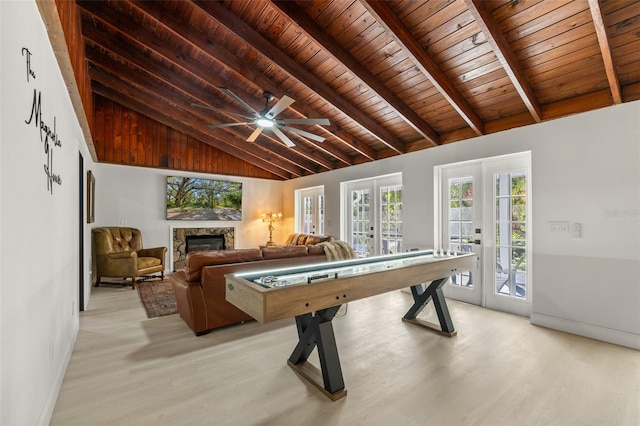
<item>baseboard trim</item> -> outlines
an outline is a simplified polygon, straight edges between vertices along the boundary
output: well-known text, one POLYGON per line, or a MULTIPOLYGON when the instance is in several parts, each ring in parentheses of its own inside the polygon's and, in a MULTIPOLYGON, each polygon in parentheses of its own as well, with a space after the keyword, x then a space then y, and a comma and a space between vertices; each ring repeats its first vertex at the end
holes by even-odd
POLYGON ((76 322, 72 337, 65 353, 65 355, 59 369, 54 383, 50 390, 48 398, 40 414, 37 424, 40 425, 48 425, 50 424, 53 413, 63 382, 75 345, 79 331, 79 322, 76 322))
POLYGON ((592 325, 554 317, 537 313, 531 313, 530 320, 532 324, 548 328, 566 332, 627 347, 638 350, 640 350, 640 335, 631 333, 592 325))

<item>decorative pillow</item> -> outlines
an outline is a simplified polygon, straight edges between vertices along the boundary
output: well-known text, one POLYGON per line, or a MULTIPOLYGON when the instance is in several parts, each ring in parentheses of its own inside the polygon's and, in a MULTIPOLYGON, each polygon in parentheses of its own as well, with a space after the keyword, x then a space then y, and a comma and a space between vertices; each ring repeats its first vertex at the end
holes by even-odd
POLYGON ((333 237, 321 235, 308 234, 304 233, 295 233, 290 235, 284 244, 285 246, 292 245, 313 245, 321 242, 328 241, 332 241, 333 237))

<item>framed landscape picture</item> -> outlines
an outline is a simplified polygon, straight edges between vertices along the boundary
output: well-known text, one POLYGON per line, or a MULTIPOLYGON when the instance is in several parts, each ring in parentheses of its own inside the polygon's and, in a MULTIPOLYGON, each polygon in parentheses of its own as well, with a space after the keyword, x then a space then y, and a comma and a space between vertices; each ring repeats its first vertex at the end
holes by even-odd
POLYGON ((242 183, 229 181, 196 178, 167 176, 166 189, 166 220, 195 220, 238 221, 242 219, 242 183))

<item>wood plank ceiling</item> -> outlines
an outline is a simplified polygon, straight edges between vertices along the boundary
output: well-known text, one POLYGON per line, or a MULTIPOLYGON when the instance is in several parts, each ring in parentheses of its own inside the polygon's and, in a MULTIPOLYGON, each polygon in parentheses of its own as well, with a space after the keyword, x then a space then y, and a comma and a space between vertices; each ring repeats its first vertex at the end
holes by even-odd
POLYGON ((213 1, 76 1, 93 97, 91 131, 99 161, 282 179, 288 179, 363 163, 576 113, 640 99, 640 2, 631 0, 451 0, 415 1, 411 0, 213 1), (221 88, 227 88, 258 112, 265 107, 263 91, 274 93, 272 105, 286 95, 296 100, 279 118, 329 118, 330 126, 294 126, 327 138, 322 143, 286 131, 296 147, 289 148, 267 128, 253 143, 245 141, 256 127, 252 124, 212 129, 206 125, 245 120, 235 115, 193 107, 192 102, 246 115, 247 111, 221 88), (135 120, 138 138, 125 144, 135 120), (143 151, 148 150, 146 163, 138 164, 143 151), (156 144, 153 149, 143 146, 141 140, 156 144), (211 161, 212 148, 219 161, 211 161))

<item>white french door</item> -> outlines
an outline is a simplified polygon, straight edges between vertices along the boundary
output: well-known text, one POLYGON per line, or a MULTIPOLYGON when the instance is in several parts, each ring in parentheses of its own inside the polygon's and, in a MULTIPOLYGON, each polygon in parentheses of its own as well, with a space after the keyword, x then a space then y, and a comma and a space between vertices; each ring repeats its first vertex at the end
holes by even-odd
POLYGON ((402 234, 403 230, 402 213, 402 178, 401 173, 387 176, 358 181, 343 183, 343 223, 347 225, 343 230, 344 240, 349 242, 354 249, 357 257, 364 257, 387 254, 398 253, 402 251, 402 234))
POLYGON ((296 222, 295 231, 302 233, 324 235, 325 230, 324 227, 325 205, 324 186, 320 186, 304 189, 296 190, 296 212, 295 210, 296 222))
POLYGON ((458 300, 478 305, 482 304, 483 296, 482 275, 481 271, 482 261, 481 244, 483 220, 482 209, 483 193, 481 164, 468 164, 457 166, 451 166, 442 169, 440 190, 441 198, 441 243, 435 248, 455 253, 475 253, 479 258, 476 269, 453 276, 443 289, 445 296, 458 300))
POLYGON ((529 317, 531 308, 531 241, 530 224, 531 212, 530 155, 522 155, 495 159, 485 162, 485 188, 490 191, 491 197, 486 206, 486 221, 491 221, 492 233, 485 246, 485 255, 492 264, 491 274, 485 274, 486 289, 485 294, 485 306, 489 308, 529 317))
POLYGON ((530 153, 486 159, 464 164, 436 167, 436 181, 438 193, 437 247, 454 252, 475 252, 479 259, 479 267, 468 274, 457 274, 444 287, 445 295, 454 299, 524 316, 529 316, 531 295, 529 219, 531 210, 530 199, 530 153))

